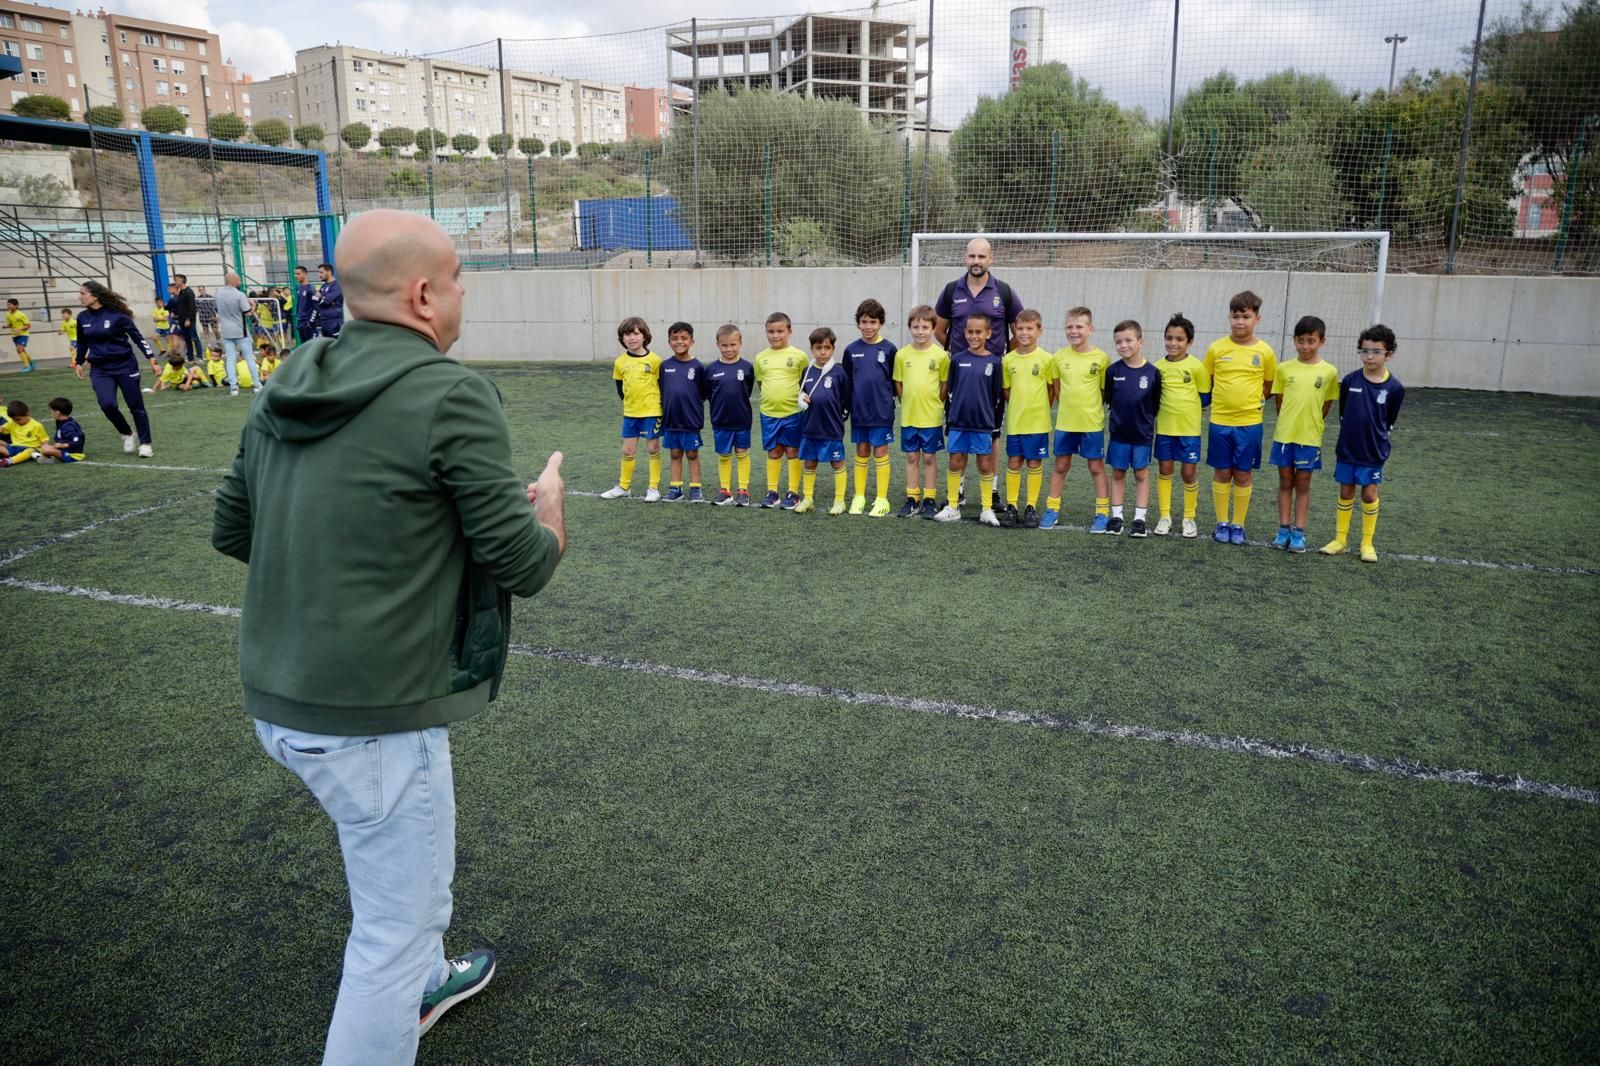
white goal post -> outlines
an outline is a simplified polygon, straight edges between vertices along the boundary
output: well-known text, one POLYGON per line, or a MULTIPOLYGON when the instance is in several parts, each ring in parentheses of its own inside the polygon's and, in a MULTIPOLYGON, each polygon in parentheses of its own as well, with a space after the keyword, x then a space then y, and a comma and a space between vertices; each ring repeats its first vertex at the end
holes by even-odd
MULTIPOLYGON (((1390 231, 1331 231, 1323 232, 1261 232, 1007 233, 1001 232, 913 233, 910 250, 911 302, 932 302, 925 290, 924 267, 937 268, 941 286, 971 239, 981 237, 998 246, 1036 245, 1043 248, 1020 258, 997 250, 994 273, 1003 280, 1017 270, 1026 273, 1041 267, 1053 270, 1075 269, 1102 274, 1115 270, 1147 271, 1157 275, 1176 270, 1207 271, 1229 270, 1246 274, 1283 274, 1284 284, 1280 299, 1286 315, 1291 313, 1293 283, 1331 274, 1371 275, 1370 315, 1357 329, 1381 321, 1390 239, 1390 231), (923 262, 931 248, 945 246, 936 264, 923 262)), ((1301 298, 1307 313, 1320 313, 1315 295, 1301 298)), ((1340 322, 1336 328, 1330 318, 1330 332, 1348 333, 1354 322, 1340 322)), ((1341 298, 1346 315, 1359 313, 1347 295, 1341 298)))

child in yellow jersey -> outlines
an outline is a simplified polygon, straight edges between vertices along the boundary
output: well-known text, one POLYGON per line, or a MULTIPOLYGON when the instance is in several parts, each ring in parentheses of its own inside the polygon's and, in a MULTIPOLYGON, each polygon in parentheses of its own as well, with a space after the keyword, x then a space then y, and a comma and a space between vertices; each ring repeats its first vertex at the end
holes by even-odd
POLYGON ((29 317, 21 311, 19 301, 13 298, 7 300, 6 324, 11 331, 15 350, 22 365, 20 373, 30 372, 34 369, 28 350, 31 325, 29 317))
POLYGON ((1055 352, 1059 402, 1054 447, 1056 456, 1045 512, 1039 528, 1050 529, 1057 525, 1062 510, 1061 499, 1074 454, 1085 458, 1095 488, 1095 512, 1089 532, 1106 533, 1110 514, 1109 484, 1104 467, 1106 415, 1103 394, 1104 377, 1112 361, 1107 353, 1089 343, 1094 331, 1092 311, 1083 305, 1068 310, 1065 323, 1069 346, 1055 352))
POLYGON ((70 308, 62 308, 60 328, 63 335, 67 340, 69 344, 70 362, 75 364, 77 360, 77 338, 78 328, 75 316, 70 308))
POLYGON ((0 434, 6 437, 9 443, 0 446, 0 467, 21 463, 34 458, 40 448, 50 441, 49 431, 39 422, 31 417, 29 405, 20 400, 13 400, 6 407, 7 420, 0 428, 0 434))
POLYGON ((251 373, 247 360, 241 356, 236 360, 235 369, 236 380, 239 387, 255 389, 256 383, 251 373))
POLYGON ((205 365, 205 374, 213 386, 220 386, 226 383, 227 374, 225 361, 221 350, 213 348, 207 351, 207 359, 205 365))
POLYGON ((1001 527, 1039 528, 1038 508, 1043 486, 1043 461, 1049 452, 1052 408, 1058 395, 1058 374, 1053 354, 1038 348, 1037 342, 1042 330, 1042 318, 1036 310, 1024 309, 1013 322, 1015 349, 1002 357, 1003 390, 1006 401, 1007 440, 1006 509, 1000 517, 1001 527), (1029 502, 1019 517, 1018 508, 1021 494, 1023 462, 1027 467, 1030 484, 1029 502))
POLYGON ((767 493, 761 504, 763 508, 779 507, 791 511, 801 501, 802 465, 798 452, 801 439, 801 420, 799 398, 800 383, 811 361, 807 353, 789 344, 792 328, 790 317, 781 311, 767 316, 765 328, 769 346, 753 359, 755 381, 761 392, 760 412, 763 446, 767 453, 767 493), (787 459, 789 492, 780 499, 779 484, 785 459, 787 459))
POLYGON ((936 310, 925 304, 912 308, 907 321, 913 342, 897 351, 892 375, 896 397, 901 407, 901 449, 907 464, 907 499, 896 516, 933 518, 937 512, 937 453, 944 448, 943 424, 950 356, 935 340, 936 310))
POLYGON ((661 357, 648 349, 652 335, 647 323, 640 317, 632 316, 619 323, 617 335, 624 351, 614 360, 613 377, 618 395, 623 404, 622 451, 619 482, 600 496, 604 499, 628 497, 631 488, 639 439, 645 439, 648 454, 649 478, 644 499, 648 502, 660 501, 662 410, 660 386, 661 357))
POLYGON ((1312 472, 1321 468, 1321 448, 1327 412, 1337 396, 1339 378, 1336 368, 1319 357, 1327 336, 1325 322, 1316 316, 1304 316, 1295 324, 1294 337, 1297 360, 1279 364, 1274 375, 1273 396, 1278 415, 1270 460, 1279 470, 1278 498, 1280 527, 1272 546, 1297 554, 1306 552, 1305 527, 1307 521, 1312 472))
POLYGON ((184 357, 181 353, 175 352, 168 356, 166 364, 159 375, 152 391, 158 392, 170 389, 189 392, 190 384, 190 370, 186 367, 184 357))
POLYGON ((263 382, 267 381, 277 369, 280 363, 276 349, 273 345, 269 344, 262 349, 262 356, 258 362, 258 366, 263 382))
POLYGON ((162 300, 158 298, 154 301, 154 307, 152 313, 156 336, 156 346, 159 354, 165 355, 169 349, 170 327, 170 313, 166 308, 162 300))
POLYGON ((1251 494, 1254 469, 1260 467, 1264 401, 1271 394, 1278 361, 1270 345, 1256 337, 1262 302, 1259 296, 1247 290, 1230 298, 1230 335, 1210 344, 1203 363, 1212 380, 1211 428, 1207 446, 1207 461, 1214 468, 1213 493, 1218 522, 1213 538, 1220 543, 1246 544, 1244 528, 1251 494))
POLYGON ((1174 465, 1178 464, 1184 491, 1183 503, 1182 536, 1191 539, 1197 537, 1198 464, 1200 460, 1202 411, 1211 401, 1211 380, 1204 364, 1188 352, 1195 335, 1195 325, 1180 312, 1172 316, 1163 332, 1166 358, 1157 364, 1162 380, 1154 452, 1158 464, 1157 487, 1159 518, 1153 532, 1160 536, 1169 535, 1172 526, 1171 501, 1174 465))

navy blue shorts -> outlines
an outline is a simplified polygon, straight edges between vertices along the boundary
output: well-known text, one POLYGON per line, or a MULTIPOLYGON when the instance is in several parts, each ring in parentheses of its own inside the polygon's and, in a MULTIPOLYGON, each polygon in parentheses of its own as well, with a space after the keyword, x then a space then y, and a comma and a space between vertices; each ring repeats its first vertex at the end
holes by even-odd
POLYGON ((1361 466, 1340 461, 1335 464, 1335 481, 1342 485, 1375 485, 1383 482, 1382 467, 1361 466))
POLYGON ((735 450, 746 450, 750 448, 752 435, 750 428, 736 429, 719 429, 713 428, 713 435, 714 447, 717 454, 722 455, 732 454, 735 450))
POLYGON ((702 439, 700 431, 690 431, 668 430, 664 432, 662 440, 663 446, 671 450, 676 450, 688 452, 698 452, 702 445, 702 439))
POLYGON ((1137 470, 1146 469, 1151 462, 1152 450, 1151 445, 1138 445, 1112 441, 1108 446, 1106 457, 1107 464, 1114 469, 1123 470, 1132 469, 1137 470))
POLYGON ((875 448, 889 445, 893 437, 892 427, 884 426, 858 426, 851 424, 851 444, 867 444, 875 448))
POLYGON ((917 453, 936 454, 946 446, 942 427, 921 428, 905 426, 901 431, 901 450, 905 453, 917 453))
POLYGON ((1273 443, 1270 453, 1270 460, 1272 465, 1280 467, 1291 467, 1296 470, 1314 471, 1322 468, 1320 447, 1297 444, 1273 443))
POLYGON ((1018 457, 1030 460, 1042 460, 1049 455, 1049 433, 1034 433, 1032 434, 1011 434, 1006 437, 1006 453, 1008 457, 1018 457))
POLYGON ((762 430, 763 450, 769 451, 779 448, 799 447, 801 442, 800 431, 801 416, 798 412, 792 415, 779 417, 762 414, 760 417, 762 430))
POLYGON ((1155 436, 1154 457, 1157 461, 1174 461, 1184 464, 1199 464, 1201 456, 1201 438, 1197 436, 1159 435, 1155 436))
POLYGON ((663 432, 661 416, 653 415, 638 417, 623 417, 621 436, 625 439, 639 437, 651 440, 659 438, 663 432))
POLYGON ((1207 462, 1213 469, 1233 469, 1251 471, 1260 468, 1263 427, 1260 423, 1252 426, 1222 426, 1213 423, 1210 428, 1207 450, 1207 462))
POLYGON ((804 461, 825 462, 843 462, 845 455, 843 440, 824 440, 808 438, 802 438, 799 445, 799 458, 804 461))
POLYGON ((947 450, 953 454, 990 455, 993 450, 994 441, 991 433, 987 431, 950 430, 947 435, 947 450))

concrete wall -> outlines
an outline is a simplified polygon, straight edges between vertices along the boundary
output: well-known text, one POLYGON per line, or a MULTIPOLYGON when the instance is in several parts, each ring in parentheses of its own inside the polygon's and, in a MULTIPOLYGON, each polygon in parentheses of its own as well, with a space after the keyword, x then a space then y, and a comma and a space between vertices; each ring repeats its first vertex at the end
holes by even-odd
MULTIPOLYGON (((628 315, 642 315, 655 330, 655 349, 664 353, 666 326, 679 318, 695 325, 699 356, 715 358, 714 330, 727 321, 741 325, 747 356, 765 347, 763 320, 774 309, 790 314, 800 341, 817 324, 831 325, 843 341, 856 337, 851 318, 859 301, 870 294, 886 305, 889 337, 901 340, 909 307, 932 300, 954 271, 923 272, 914 301, 909 267, 874 268, 670 269, 472 273, 465 276, 468 293, 462 339, 455 354, 467 359, 611 361, 619 349, 614 326, 628 315)), ((1382 316, 1400 338, 1394 371, 1409 385, 1600 396, 1600 278, 1391 276, 1387 280, 1382 316)), ((1120 317, 1138 318, 1151 334, 1174 312, 1183 311, 1197 324, 1196 354, 1227 329, 1227 299, 1232 293, 1250 287, 1264 298, 1262 334, 1281 352, 1292 352, 1291 326, 1301 314, 1318 314, 1330 327, 1325 357, 1340 367, 1356 367, 1355 337, 1370 319, 1373 279, 1366 275, 1274 272, 996 268, 999 275, 1045 317, 1045 345, 1061 346, 1064 310, 1080 303, 1096 309, 1100 345, 1110 350, 1110 329, 1120 317)), ((1158 338, 1147 337, 1147 353, 1160 353, 1158 338)))

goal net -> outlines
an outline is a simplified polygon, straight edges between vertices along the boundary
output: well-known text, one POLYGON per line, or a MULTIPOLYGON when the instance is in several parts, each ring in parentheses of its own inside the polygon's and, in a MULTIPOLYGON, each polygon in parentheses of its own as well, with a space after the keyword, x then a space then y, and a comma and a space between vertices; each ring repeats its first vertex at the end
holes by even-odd
POLYGON ((975 237, 985 237, 993 247, 992 274, 1010 286, 1025 307, 1040 311, 1045 329, 1040 345, 1051 349, 1065 346, 1064 323, 1067 309, 1082 305, 1094 311, 1097 346, 1111 352, 1111 328, 1122 319, 1138 320, 1146 333, 1146 358, 1161 358, 1160 336, 1167 319, 1180 311, 1197 325, 1192 353, 1199 357, 1211 341, 1229 333, 1228 306, 1231 295, 1249 289, 1262 298, 1262 320, 1256 334, 1292 357, 1294 323, 1305 314, 1323 318, 1329 332, 1323 358, 1342 368, 1355 366, 1354 346, 1360 331, 1381 319, 1389 236, 1385 231, 1303 233, 920 233, 912 236, 910 304, 934 303, 947 283, 964 275, 966 246, 975 237))

